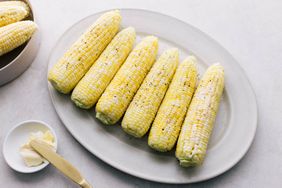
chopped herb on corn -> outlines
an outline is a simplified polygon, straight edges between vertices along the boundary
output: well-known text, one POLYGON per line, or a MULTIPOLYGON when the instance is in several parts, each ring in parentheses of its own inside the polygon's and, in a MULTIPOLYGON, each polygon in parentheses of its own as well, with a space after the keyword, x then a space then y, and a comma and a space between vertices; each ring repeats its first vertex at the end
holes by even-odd
POLYGON ((0 30, 0 56, 18 47, 30 39, 33 34, 36 30, 37 29, 37 25, 34 22, 30 21, 22 21, 14 23, 1 27, 0 30))
POLYGON ((212 132, 214 123, 219 106, 221 96, 223 91, 224 85, 224 70, 222 66, 218 64, 215 64, 208 68, 208 69, 201 80, 192 100, 182 127, 180 135, 177 144, 176 153, 176 157, 180 160, 180 165, 185 167, 192 166, 196 166, 201 165, 204 159, 206 152, 210 136, 212 132))
POLYGON ((49 72, 48 79, 53 86, 55 88, 62 93, 67 94, 76 86, 79 81, 89 69, 113 38, 119 30, 119 26, 121 21, 121 16, 119 10, 114 10, 116 11, 111 11, 104 14, 92 25, 88 29, 67 51, 63 56, 53 67, 49 72))
POLYGON ((92 66, 86 74, 80 81, 73 91, 71 97, 75 104, 80 107, 86 109, 90 108, 97 102, 99 98, 106 88, 122 64, 125 60, 132 49, 134 44, 136 34, 135 33, 135 28, 129 27, 119 32, 107 47, 98 59, 92 66))
POLYGON ((149 146, 154 149, 163 152, 170 151, 174 146, 176 142, 186 113, 194 92, 196 86, 197 78, 196 58, 194 56, 190 56, 184 60, 178 67, 171 83, 163 101, 159 109, 150 131, 148 142, 149 146))
POLYGON ((144 136, 149 129, 154 119, 163 98, 169 85, 179 62, 179 56, 178 49, 173 48, 168 50, 163 53, 153 66, 139 89, 134 97, 127 110, 122 121, 122 127, 124 131, 131 135, 135 137, 140 137, 144 136))
POLYGON ((98 102, 96 106, 96 117, 104 123, 107 124, 114 124, 122 117, 134 95, 140 86, 146 75, 149 71, 155 60, 157 54, 158 48, 158 39, 153 36, 148 36, 141 41, 133 50, 130 54, 105 91, 102 95, 98 102))

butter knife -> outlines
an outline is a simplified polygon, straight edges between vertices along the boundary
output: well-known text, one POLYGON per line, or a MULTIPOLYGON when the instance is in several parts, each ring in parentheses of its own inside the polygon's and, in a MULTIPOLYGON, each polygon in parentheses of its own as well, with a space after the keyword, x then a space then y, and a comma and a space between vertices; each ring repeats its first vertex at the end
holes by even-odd
POLYGON ((79 185, 83 188, 92 188, 92 187, 82 176, 78 170, 71 164, 61 156, 52 150, 50 146, 43 141, 42 141, 38 139, 35 139, 31 141, 30 142, 31 147, 41 155, 54 166, 66 176, 79 185))

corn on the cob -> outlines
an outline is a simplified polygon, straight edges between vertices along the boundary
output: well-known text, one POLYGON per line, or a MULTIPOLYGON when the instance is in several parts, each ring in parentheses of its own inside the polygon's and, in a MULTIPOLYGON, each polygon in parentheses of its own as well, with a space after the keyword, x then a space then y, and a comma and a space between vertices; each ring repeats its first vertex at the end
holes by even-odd
POLYGON ((115 124, 122 116, 126 110, 135 93, 138 89, 153 64, 157 54, 158 48, 158 39, 153 36, 148 36, 141 41, 133 50, 129 55, 125 62, 115 76, 99 100, 96 106, 96 117, 104 123, 107 124, 115 124))
POLYGON ((121 20, 121 16, 118 10, 114 11, 111 11, 104 14, 78 39, 67 51, 63 56, 53 67, 49 72, 48 79, 54 87, 60 92, 66 94, 70 92, 84 75, 99 56, 115 35, 118 31, 121 20))
POLYGON ((182 62, 177 69, 172 81, 167 92, 154 121, 151 128, 148 141, 149 146, 154 149, 163 152, 171 150, 174 146, 176 142, 186 113, 194 92, 196 86, 197 78, 196 58, 194 56, 190 56, 182 62))
POLYGON ((31 21, 21 21, 19 22, 13 23, 6 26, 0 28, 0 56, 18 47, 24 43, 31 38, 32 34, 36 31, 37 27, 35 23, 31 21))
POLYGON ((142 84, 134 97, 127 110, 122 121, 122 127, 124 131, 131 135, 135 137, 140 137, 144 136, 149 129, 154 119, 163 98, 169 85, 178 64, 179 58, 178 49, 173 48, 168 50, 163 53, 153 66, 142 84))
POLYGON ((134 28, 130 27, 123 30, 115 36, 115 37, 107 47, 98 59, 92 66, 85 76, 80 80, 78 84, 73 91, 71 97, 75 104, 80 107, 86 109, 90 108, 95 104, 114 76, 125 60, 132 49, 135 39, 135 32, 134 28))
POLYGON ((190 166, 194 166, 201 165, 204 159, 206 152, 209 140, 213 127, 214 122, 215 120, 224 86, 224 70, 222 66, 218 64, 215 64, 208 68, 208 69, 201 80, 189 107, 186 118, 185 118, 178 141, 176 151, 176 157, 180 160, 180 165, 185 167, 190 166))
POLYGON ((1 7, 0 5, 0 27, 16 22, 21 20, 25 18, 29 13, 23 7, 17 6, 9 6, 5 7, 3 6, 1 7))
POLYGON ((3 1, 1 2, 0 3, 0 8, 3 7, 11 7, 11 6, 15 7, 15 6, 24 8, 28 13, 30 11, 29 7, 25 2, 21 1, 3 1))

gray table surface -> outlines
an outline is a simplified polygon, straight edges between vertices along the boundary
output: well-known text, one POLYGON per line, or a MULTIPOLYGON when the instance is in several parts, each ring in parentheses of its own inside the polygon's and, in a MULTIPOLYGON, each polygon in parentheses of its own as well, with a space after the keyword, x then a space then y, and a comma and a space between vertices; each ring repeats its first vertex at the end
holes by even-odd
MULTIPOLYGON (((31 0, 36 12, 42 34, 42 40, 39 52, 35 60, 29 69, 17 79, 4 86, 0 87, 0 114, 1 126, 0 135, 1 151, 4 137, 10 128, 21 121, 31 119, 39 119, 51 124, 59 136, 59 152, 80 169, 87 179, 96 187, 178 187, 170 185, 161 184, 147 181, 131 176, 111 167, 88 152, 70 135, 58 117, 51 102, 47 87, 46 79, 48 58, 51 50, 62 33, 74 23, 86 16, 99 11, 112 8, 139 8, 152 10, 176 17, 189 23, 207 33, 227 49, 238 61, 245 71, 256 93, 259 110, 258 128, 255 139, 250 149, 244 158, 234 167, 224 174, 206 182, 182 186, 185 187, 281 187, 282 181, 282 126, 281 122, 282 112, 282 62, 282 1, 276 0, 233 0, 229 1, 223 0, 203 0, 199 1, 169 0, 140 1, 128 0, 117 1, 113 0, 98 1, 88 0, 74 1, 62 0, 53 1, 41 0, 31 0)), ((31 187, 77 187, 51 166, 38 173, 25 175, 12 171, 5 162, 2 155, 0 155, 0 187, 19 187, 24 188, 31 187)))

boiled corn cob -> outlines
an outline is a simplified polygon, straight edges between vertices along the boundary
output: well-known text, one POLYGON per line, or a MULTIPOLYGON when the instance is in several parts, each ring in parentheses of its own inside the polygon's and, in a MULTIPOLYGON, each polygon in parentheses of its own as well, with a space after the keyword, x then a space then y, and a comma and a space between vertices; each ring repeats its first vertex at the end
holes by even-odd
POLYGON ((177 69, 172 81, 167 92, 154 121, 151 128, 148 141, 149 146, 154 149, 163 152, 171 150, 174 146, 176 142, 186 113, 194 92, 196 86, 197 78, 196 58, 194 56, 190 56, 181 63, 177 69))
POLYGON ((96 103, 103 92, 125 60, 128 55, 132 49, 135 39, 136 34, 134 28, 130 27, 123 30, 115 36, 115 37, 107 47, 98 59, 86 74, 80 81, 73 91, 71 97, 75 104, 80 107, 87 109, 92 107, 96 103))
POLYGON ((24 7, 18 6, 0 6, 0 27, 13 23, 19 21, 23 19, 29 15, 29 13, 24 7))
POLYGON ((158 39, 153 36, 148 36, 141 41, 133 50, 130 54, 105 91, 102 95, 98 102, 96 106, 96 117, 104 123, 107 124, 115 124, 122 116, 126 110, 135 93, 138 89, 153 64, 157 54, 158 46, 158 39))
POLYGON ((173 48, 168 50, 163 53, 153 66, 139 89, 134 97, 127 110, 122 121, 122 127, 124 131, 131 135, 135 137, 140 137, 144 136, 149 129, 154 119, 159 107, 168 87, 173 76, 177 66, 179 62, 179 56, 178 49, 173 48))
POLYGON ((1 2, 0 3, 0 8, 3 7, 11 7, 11 6, 15 7, 15 6, 24 8, 27 12, 31 11, 29 9, 29 7, 25 2, 21 1, 3 1, 1 2))
POLYGON ((63 56, 53 67, 49 72, 48 79, 55 88, 62 93, 66 94, 70 92, 84 75, 99 56, 115 35, 118 31, 121 20, 121 16, 118 10, 114 10, 116 11, 111 11, 104 14, 99 18, 97 20, 67 51, 63 56))
POLYGON ((35 23, 31 21, 22 21, 14 23, 13 23, 6 26, 0 28, 0 56, 18 47, 30 39, 34 32, 36 31, 37 27, 35 23))
POLYGON ((176 151, 176 157, 180 160, 180 165, 185 167, 190 166, 196 166, 201 165, 204 159, 206 152, 210 136, 212 132, 213 126, 219 106, 221 96, 223 91, 224 85, 224 70, 222 66, 218 64, 215 64, 208 68, 208 69, 201 80, 198 87, 192 100, 182 127, 180 135, 178 141, 176 151))

